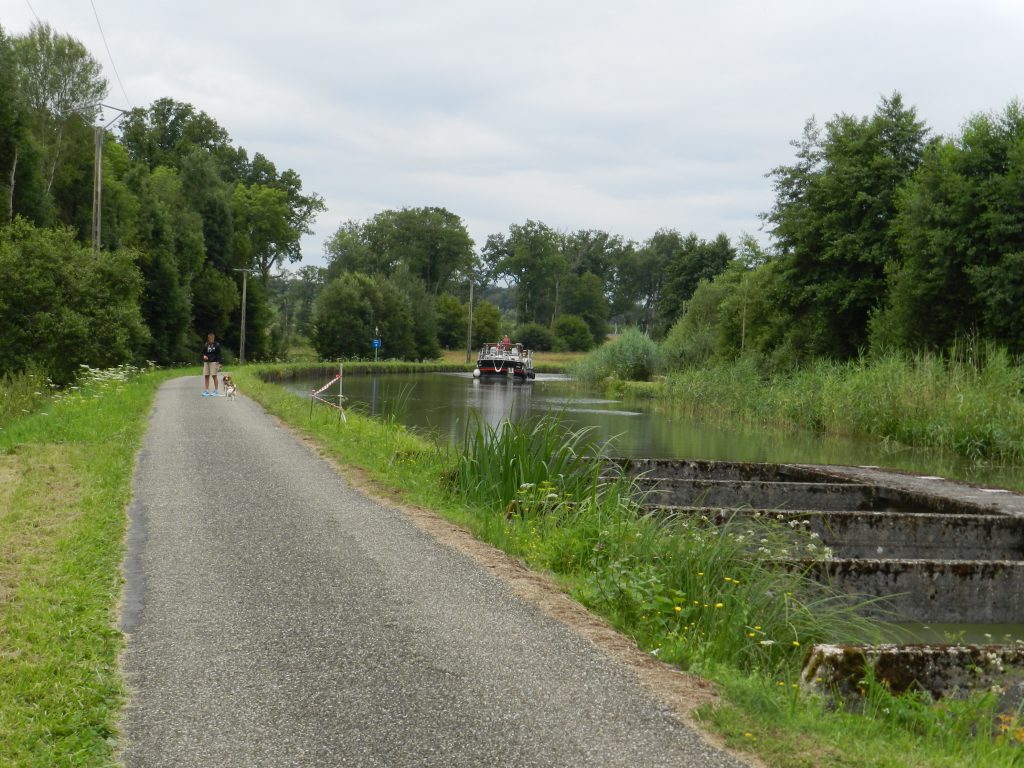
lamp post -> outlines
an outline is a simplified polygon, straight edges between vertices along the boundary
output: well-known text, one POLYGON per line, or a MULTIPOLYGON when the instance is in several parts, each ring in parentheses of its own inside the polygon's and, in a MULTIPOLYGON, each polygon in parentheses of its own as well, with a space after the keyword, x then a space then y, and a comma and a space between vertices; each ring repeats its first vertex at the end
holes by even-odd
POLYGON ((120 114, 104 126, 94 126, 94 150, 95 154, 94 167, 94 178, 92 220, 92 237, 94 253, 99 253, 101 246, 102 183, 102 169, 103 147, 106 130, 126 115, 127 111, 107 105, 99 104, 101 108, 114 110, 120 114))
POLYGON ((243 365, 245 362, 246 316, 247 294, 247 280, 249 275, 256 270, 244 268, 237 268, 232 271, 243 273, 243 284, 242 295, 241 318, 240 340, 239 357, 239 364, 243 365))

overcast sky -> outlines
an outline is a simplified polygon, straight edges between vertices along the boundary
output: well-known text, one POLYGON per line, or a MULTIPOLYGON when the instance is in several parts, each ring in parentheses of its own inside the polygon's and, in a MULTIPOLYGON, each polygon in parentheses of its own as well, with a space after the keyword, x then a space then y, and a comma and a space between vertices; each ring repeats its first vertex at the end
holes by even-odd
POLYGON ((81 40, 103 65, 111 86, 108 104, 145 107, 161 96, 187 102, 215 118, 250 155, 262 151, 282 170, 291 166, 329 206, 304 246, 304 263, 323 263, 322 244, 346 219, 363 220, 386 208, 442 206, 461 216, 479 247, 490 234, 534 218, 562 231, 599 228, 641 242, 663 227, 701 235, 759 233, 759 215, 773 203, 768 170, 793 161, 792 141, 812 115, 823 122, 837 113, 870 115, 882 96, 897 90, 936 134, 954 134, 968 115, 1001 109, 1024 92, 1024 3, 1019 0, 752 1, 584 0, 373 0, 288 0, 281 2, 210 0, 0 0, 0 22, 8 34, 23 34, 36 17, 81 40), (115 77, 99 25, 121 80, 115 77))

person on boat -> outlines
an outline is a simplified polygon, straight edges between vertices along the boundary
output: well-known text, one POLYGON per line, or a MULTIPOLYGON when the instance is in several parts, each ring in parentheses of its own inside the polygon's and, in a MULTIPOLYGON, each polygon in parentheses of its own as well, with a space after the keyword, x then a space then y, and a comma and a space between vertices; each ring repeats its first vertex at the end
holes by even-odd
POLYGON ((510 349, 511 345, 510 339, 507 333, 506 333, 501 343, 505 349, 510 349))

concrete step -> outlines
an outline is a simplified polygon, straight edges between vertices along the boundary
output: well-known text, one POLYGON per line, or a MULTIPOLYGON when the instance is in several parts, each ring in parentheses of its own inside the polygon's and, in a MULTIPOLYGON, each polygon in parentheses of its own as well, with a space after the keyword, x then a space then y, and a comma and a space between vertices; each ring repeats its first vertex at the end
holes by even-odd
POLYGON ((670 479, 694 480, 783 481, 814 482, 853 482, 852 480, 836 479, 826 473, 817 471, 812 467, 770 463, 738 462, 729 461, 623 458, 610 460, 627 474, 634 476, 645 475, 670 479))
POLYGON ((759 515, 785 523, 806 521, 808 530, 818 535, 837 557, 846 558, 966 560, 1024 560, 1024 520, 1004 515, 959 515, 922 512, 918 513, 797 510, 737 510, 691 507, 647 506, 644 512, 656 515, 702 515, 720 524, 738 515, 744 517, 759 515))
POLYGON ((728 508, 790 509, 834 511, 900 510, 899 502, 888 498, 882 489, 874 486, 845 483, 817 482, 715 480, 665 478, 645 476, 636 480, 638 488, 646 494, 645 503, 670 506, 702 506, 728 508))
POLYGON ((869 604, 862 612, 866 615, 896 621, 903 620, 944 623, 989 624, 1015 624, 1024 621, 1024 562, 980 560, 971 561, 949 560, 845 559, 793 562, 794 567, 804 568, 809 575, 831 584, 850 595, 865 598, 883 598, 882 602, 869 604))

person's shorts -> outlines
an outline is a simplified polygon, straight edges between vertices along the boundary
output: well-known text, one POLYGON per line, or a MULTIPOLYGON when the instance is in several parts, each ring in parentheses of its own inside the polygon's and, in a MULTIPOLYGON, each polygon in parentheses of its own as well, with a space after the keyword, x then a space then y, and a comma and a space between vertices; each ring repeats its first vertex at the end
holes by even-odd
POLYGON ((221 367, 221 363, 217 362, 204 362, 203 367, 203 375, 216 375, 220 373, 221 367))

